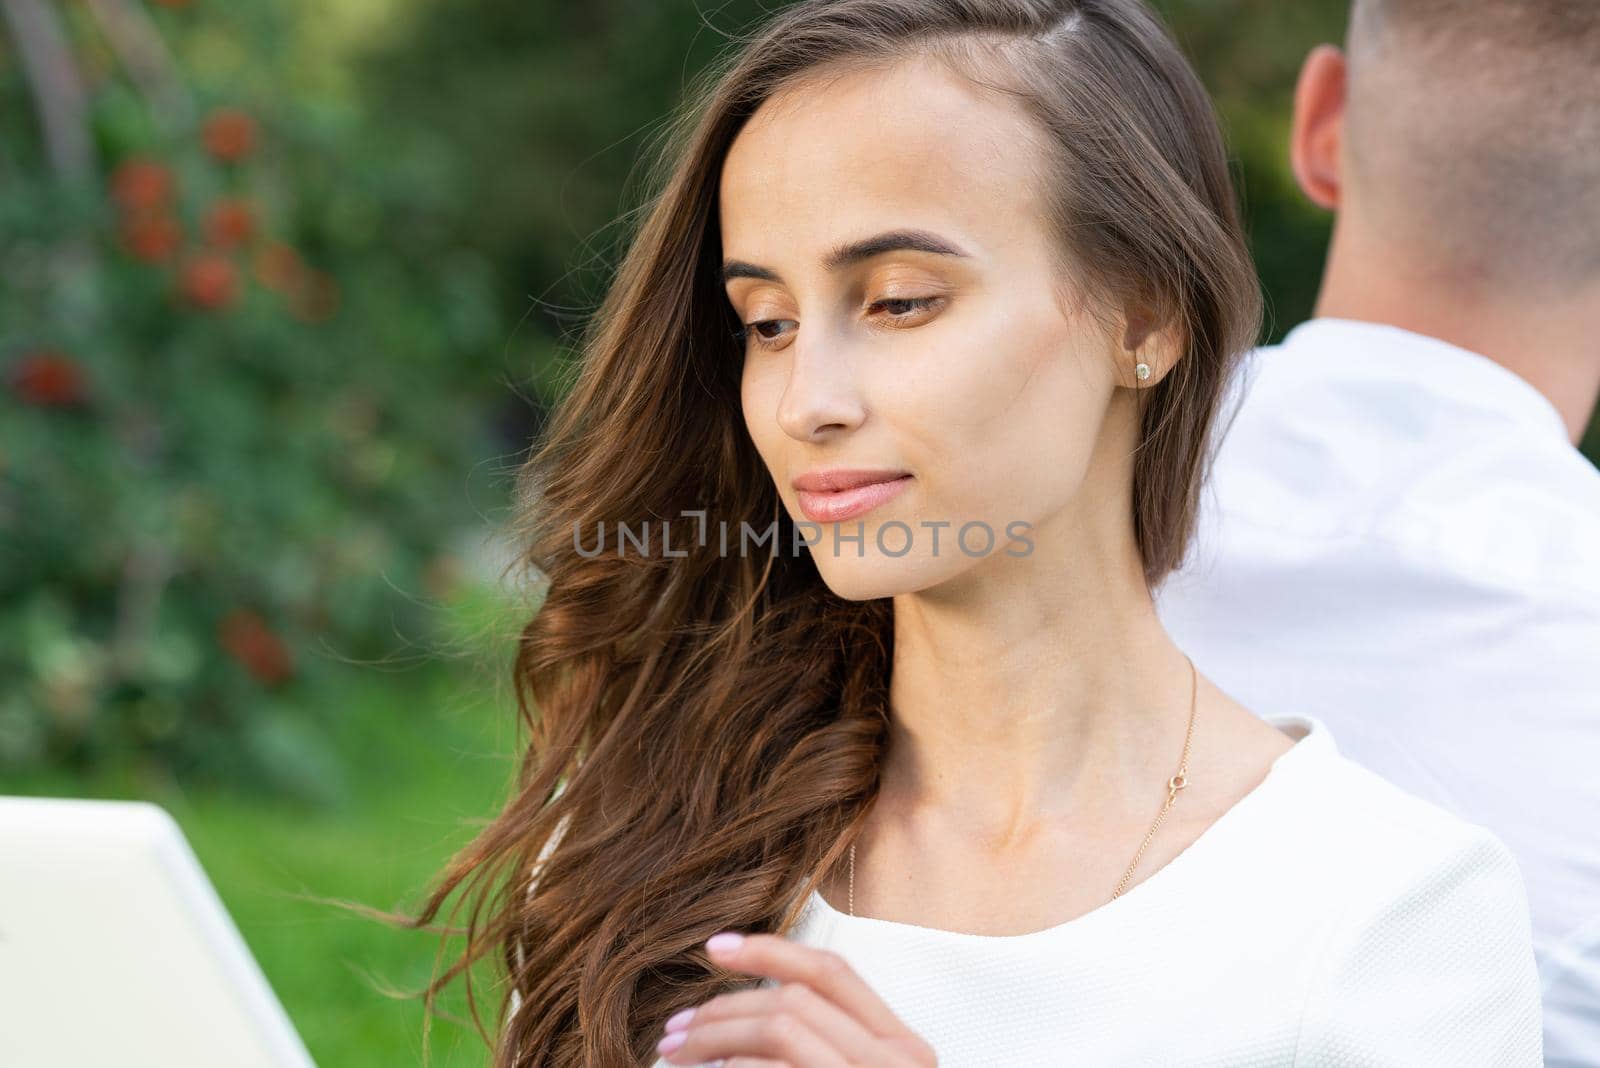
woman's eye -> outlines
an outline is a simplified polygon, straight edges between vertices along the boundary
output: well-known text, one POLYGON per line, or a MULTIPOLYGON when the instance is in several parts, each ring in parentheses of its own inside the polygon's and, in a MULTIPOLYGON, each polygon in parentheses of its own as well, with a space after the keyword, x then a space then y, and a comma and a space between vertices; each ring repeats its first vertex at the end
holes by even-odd
POLYGON ((754 339, 758 345, 765 347, 772 347, 777 338, 764 332, 764 328, 779 326, 784 323, 794 322, 791 320, 762 320, 744 324, 742 329, 736 331, 736 336, 741 343, 750 338, 754 339))
MULTIPOLYGON (((884 309, 884 314, 878 317, 892 321, 911 318, 914 314, 940 303, 944 298, 935 296, 920 298, 885 298, 874 302, 868 306, 869 313, 876 309, 884 309)), ((753 339, 757 345, 764 348, 775 348, 781 340, 783 324, 796 322, 786 319, 751 321, 735 332, 736 339, 742 344, 753 339)))
POLYGON ((885 298, 873 303, 870 308, 884 307, 889 310, 891 318, 905 318, 909 312, 917 311, 933 305, 939 301, 939 297, 928 297, 926 298, 885 298))

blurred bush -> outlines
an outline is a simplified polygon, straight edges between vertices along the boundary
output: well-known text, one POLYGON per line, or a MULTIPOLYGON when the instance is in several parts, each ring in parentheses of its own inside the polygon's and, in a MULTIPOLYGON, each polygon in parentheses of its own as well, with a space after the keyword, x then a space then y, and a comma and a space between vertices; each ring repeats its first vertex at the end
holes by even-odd
POLYGON ((469 253, 435 249, 433 258, 396 257, 389 234, 425 225, 431 204, 451 196, 388 154, 381 127, 324 87, 304 85, 284 44, 297 13, 266 0, 231 3, 5 0, 7 48, 0 52, 0 174, 0 374, 0 767, 83 767, 119 761, 317 799, 338 792, 338 769, 326 746, 329 680, 351 660, 383 660, 433 625, 427 603, 448 593, 463 565, 443 550, 452 531, 477 520, 461 487, 467 471, 494 449, 481 411, 487 352, 505 339, 488 264, 469 253))

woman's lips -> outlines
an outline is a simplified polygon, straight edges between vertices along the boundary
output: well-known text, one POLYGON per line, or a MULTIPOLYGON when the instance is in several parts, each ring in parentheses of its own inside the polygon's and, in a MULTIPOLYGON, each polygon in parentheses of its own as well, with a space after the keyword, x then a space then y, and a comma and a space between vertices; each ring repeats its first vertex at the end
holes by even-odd
POLYGON ((797 491, 800 509, 811 521, 821 523, 835 522, 860 516, 897 496, 909 483, 913 476, 906 475, 897 478, 864 484, 844 490, 832 491, 797 491))

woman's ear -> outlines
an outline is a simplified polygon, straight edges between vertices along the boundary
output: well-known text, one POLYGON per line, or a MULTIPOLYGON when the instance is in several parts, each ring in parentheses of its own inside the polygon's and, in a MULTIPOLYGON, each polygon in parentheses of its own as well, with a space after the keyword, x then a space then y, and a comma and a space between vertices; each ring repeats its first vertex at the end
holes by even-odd
POLYGON ((1117 372, 1118 384, 1137 389, 1148 389, 1169 373, 1184 351, 1182 327, 1176 317, 1167 316, 1164 323, 1153 311, 1138 310, 1128 313, 1117 372), (1148 373, 1140 378, 1138 367, 1142 364, 1148 368, 1148 373))

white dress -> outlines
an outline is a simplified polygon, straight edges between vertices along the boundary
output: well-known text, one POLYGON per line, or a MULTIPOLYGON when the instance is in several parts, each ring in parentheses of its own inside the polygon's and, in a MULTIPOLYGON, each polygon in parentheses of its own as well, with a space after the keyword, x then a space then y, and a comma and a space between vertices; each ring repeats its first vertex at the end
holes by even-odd
POLYGON ((1018 935, 975 935, 844 913, 814 894, 790 938, 839 952, 905 1023, 935 1046, 941 1068, 1083 1066, 1259 1068, 1535 1068, 1541 1064, 1540 994, 1524 886, 1514 857, 1492 833, 1398 788, 1341 755, 1325 724, 1314 716, 1262 716, 1300 741, 1277 758, 1265 778, 1176 857, 1106 904, 1055 927, 1018 935))

